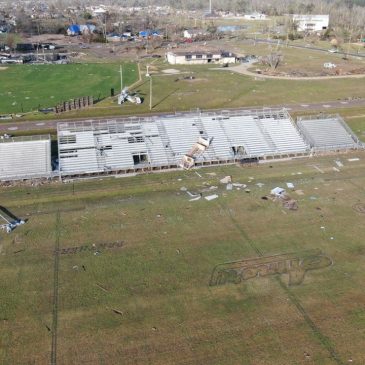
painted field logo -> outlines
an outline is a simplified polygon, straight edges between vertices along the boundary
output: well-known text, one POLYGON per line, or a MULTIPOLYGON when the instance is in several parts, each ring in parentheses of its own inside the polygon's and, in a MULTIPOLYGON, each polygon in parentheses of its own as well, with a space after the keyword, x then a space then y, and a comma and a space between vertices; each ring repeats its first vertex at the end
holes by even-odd
POLYGON ((321 269, 329 266, 333 263, 331 258, 325 255, 320 250, 313 250, 296 253, 292 253, 261 257, 231 262, 217 265, 213 270, 209 285, 212 286, 223 285, 229 283, 237 284, 250 279, 262 277, 270 275, 275 275, 288 274, 289 280, 289 285, 298 285, 303 282, 306 272, 312 270, 321 269))

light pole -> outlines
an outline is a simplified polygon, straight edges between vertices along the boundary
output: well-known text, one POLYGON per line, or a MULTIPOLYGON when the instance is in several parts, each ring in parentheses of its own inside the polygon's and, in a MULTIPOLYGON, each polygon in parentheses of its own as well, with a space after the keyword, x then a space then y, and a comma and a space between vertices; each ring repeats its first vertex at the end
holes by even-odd
POLYGON ((152 109, 152 75, 149 76, 150 80, 150 94, 149 107, 150 112, 152 109))
POLYGON ((123 86, 123 76, 122 65, 120 65, 120 69, 119 74, 120 72, 120 78, 121 92, 122 94, 123 86))

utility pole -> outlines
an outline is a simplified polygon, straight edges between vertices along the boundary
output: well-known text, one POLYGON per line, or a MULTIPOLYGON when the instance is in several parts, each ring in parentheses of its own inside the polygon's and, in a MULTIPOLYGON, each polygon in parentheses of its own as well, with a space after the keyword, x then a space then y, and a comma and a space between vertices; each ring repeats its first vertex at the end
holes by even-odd
POLYGON ((152 108, 152 77, 150 74, 149 78, 150 76, 150 96, 149 109, 151 112, 152 108))

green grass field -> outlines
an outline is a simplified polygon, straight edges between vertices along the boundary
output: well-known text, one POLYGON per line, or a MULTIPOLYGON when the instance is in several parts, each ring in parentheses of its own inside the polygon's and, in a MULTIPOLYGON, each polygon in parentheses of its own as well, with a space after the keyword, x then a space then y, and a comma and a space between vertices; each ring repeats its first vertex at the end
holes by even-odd
MULTIPOLYGON (((120 84, 119 65, 113 64, 87 64, 52 65, 16 65, 0 70, 0 113, 16 113, 25 112, 42 108, 55 106, 58 103, 74 98, 85 96, 92 96, 96 99, 110 96, 110 89, 115 88, 116 94, 120 89, 120 84)), ((123 65, 124 69, 123 77, 125 84, 129 85, 138 80, 138 72, 137 65, 132 63, 127 63, 123 65)))
POLYGON ((363 237, 364 214, 352 209, 364 205, 365 152, 356 152, 346 155, 310 158, 243 168, 228 166, 198 170, 202 178, 193 172, 178 171, 116 179, 99 179, 54 185, 6 187, 0 189, 1 205, 29 221, 9 235, 0 232, 0 364, 49 364, 51 357, 55 257, 54 251, 59 243, 58 289, 57 364, 147 364, 286 365, 307 364, 330 365, 347 364, 351 358, 354 364, 365 364, 363 345, 365 340, 364 283, 363 277, 365 248, 363 237), (287 286, 287 274, 251 278, 238 284, 229 283, 218 286, 208 286, 212 271, 217 264, 262 256, 295 252, 317 248, 333 260, 333 265, 307 272, 301 285, 287 286), (299 211, 287 211, 279 203, 260 199, 276 186, 284 186, 290 180, 301 193, 289 192, 298 201, 299 211), (192 203, 181 187, 186 187, 192 192, 199 192, 216 185, 219 198, 210 202, 203 199, 192 203), (240 190, 227 191, 218 180, 228 174, 232 175, 234 182, 247 183, 250 193, 240 190), (340 159, 344 165, 338 172, 333 171, 334 159, 340 159), (111 244, 123 240, 123 247, 102 247, 103 243, 111 244), (80 252, 62 251, 77 246, 88 246, 80 252), (350 157, 359 157, 360 161, 348 162, 350 157))

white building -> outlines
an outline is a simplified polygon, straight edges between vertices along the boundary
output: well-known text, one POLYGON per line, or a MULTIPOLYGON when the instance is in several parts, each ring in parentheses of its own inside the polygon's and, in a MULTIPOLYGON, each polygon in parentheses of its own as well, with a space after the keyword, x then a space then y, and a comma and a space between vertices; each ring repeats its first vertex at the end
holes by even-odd
POLYGON ((236 63, 236 55, 230 52, 220 51, 213 51, 209 52, 205 51, 197 51, 193 52, 167 52, 166 57, 167 61, 171 64, 205 64, 212 63, 221 64, 236 63))
POLYGON ((298 30, 299 31, 316 32, 320 31, 325 30, 328 28, 329 24, 329 15, 310 15, 294 14, 292 19, 296 24, 297 22, 298 30))
POLYGON ((183 35, 184 38, 187 39, 191 39, 195 38, 200 35, 204 35, 207 33, 204 30, 200 29, 191 29, 187 30, 184 30, 183 35))
POLYGON ((250 14, 246 14, 244 15, 244 19, 249 20, 266 20, 267 18, 266 14, 258 13, 257 12, 250 14))

